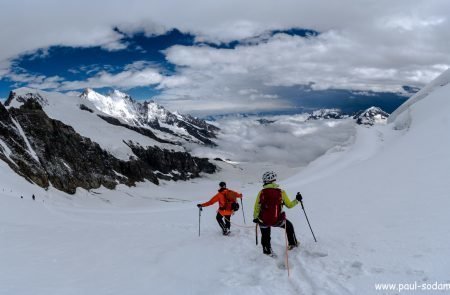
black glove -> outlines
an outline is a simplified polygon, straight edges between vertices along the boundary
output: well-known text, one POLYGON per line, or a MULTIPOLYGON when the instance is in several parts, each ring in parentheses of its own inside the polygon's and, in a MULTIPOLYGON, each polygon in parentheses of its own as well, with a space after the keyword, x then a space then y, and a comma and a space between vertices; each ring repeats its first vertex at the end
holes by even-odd
POLYGON ((252 222, 259 224, 260 222, 261 221, 257 218, 256 218, 252 220, 254 221, 252 222))
POLYGON ((298 192, 296 196, 296 199, 300 202, 302 202, 302 196, 300 192, 298 192))
POLYGON ((198 209, 199 208, 200 208, 204 207, 200 204, 197 204, 198 209))

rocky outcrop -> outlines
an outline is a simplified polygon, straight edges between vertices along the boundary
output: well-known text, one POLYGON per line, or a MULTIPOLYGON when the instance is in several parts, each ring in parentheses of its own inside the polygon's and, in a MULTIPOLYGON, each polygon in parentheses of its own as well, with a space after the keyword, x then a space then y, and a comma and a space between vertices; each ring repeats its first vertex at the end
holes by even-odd
POLYGON ((159 177, 164 179, 181 180, 187 180, 194 177, 199 177, 201 172, 209 173, 213 173, 216 171, 216 167, 205 158, 200 158, 192 157, 188 152, 175 152, 161 149, 157 147, 150 147, 144 148, 138 145, 129 142, 129 145, 135 155, 147 165, 149 169, 156 172, 159 177))
POLYGON ((386 124, 389 116, 389 114, 381 109, 382 108, 375 107, 371 107, 357 114, 353 117, 356 121, 357 124, 362 125, 366 125, 371 126, 377 124, 386 124))
POLYGON ((19 129, 17 128, 18 124, 16 120, 12 118, 7 109, 0 103, 0 159, 7 163, 9 167, 29 181, 37 184, 42 187, 48 187, 48 177, 45 176, 45 171, 40 164, 39 159, 33 156, 27 145, 26 140, 19 129))
POLYGON ((259 124, 264 125, 268 125, 276 122, 276 120, 270 120, 263 118, 256 120, 259 124))
POLYGON ((158 137, 149 129, 148 128, 140 127, 135 126, 123 123, 118 119, 113 117, 101 115, 97 116, 109 123, 116 126, 120 126, 134 131, 138 133, 153 139, 159 142, 163 143, 176 144, 176 143, 165 140, 158 137))
POLYGON ((31 182, 45 188, 51 185, 60 190, 73 194, 77 188, 92 189, 102 186, 112 189, 119 183, 131 186, 137 182, 147 180, 158 184, 160 179, 184 180, 199 176, 201 172, 214 173, 217 168, 206 159, 196 158, 185 152, 176 152, 153 147, 141 147, 137 144, 127 143, 132 149, 136 156, 128 161, 120 160, 114 157, 90 139, 80 135, 71 127, 57 120, 49 118, 42 108, 40 98, 28 97, 19 108, 12 108, 8 110, 0 103, 0 159, 6 162, 15 171, 31 182))
POLYGON ((94 113, 94 111, 85 105, 84 104, 80 104, 80 106, 79 106, 81 110, 87 111, 91 113, 94 113))

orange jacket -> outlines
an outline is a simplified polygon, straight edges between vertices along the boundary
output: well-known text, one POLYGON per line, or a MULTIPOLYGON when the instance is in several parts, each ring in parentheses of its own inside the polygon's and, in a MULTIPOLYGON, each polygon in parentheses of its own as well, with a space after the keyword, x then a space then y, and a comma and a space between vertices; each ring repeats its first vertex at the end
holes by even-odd
POLYGON ((217 194, 208 201, 204 203, 201 203, 202 207, 206 207, 211 205, 217 202, 219 202, 219 207, 218 212, 223 216, 227 216, 232 215, 233 212, 231 204, 236 201, 237 198, 242 198, 242 194, 225 188, 223 188, 219 190, 217 194))

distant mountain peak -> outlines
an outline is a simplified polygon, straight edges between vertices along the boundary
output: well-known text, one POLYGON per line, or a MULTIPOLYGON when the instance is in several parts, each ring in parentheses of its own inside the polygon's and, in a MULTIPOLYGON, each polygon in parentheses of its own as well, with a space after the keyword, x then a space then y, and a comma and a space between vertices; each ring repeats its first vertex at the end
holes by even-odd
POLYGON ((372 106, 365 110, 354 116, 354 119, 356 119, 356 123, 362 125, 369 125, 371 126, 377 124, 386 124, 389 116, 389 114, 381 109, 382 108, 372 106))
POLYGON ((80 97, 85 99, 89 101, 99 110, 104 113, 114 117, 119 118, 130 124, 138 124, 139 118, 135 103, 130 96, 117 90, 113 90, 109 95, 104 95, 97 92, 87 87, 80 96, 80 97))
POLYGON ((331 119, 343 119, 348 117, 348 115, 343 114, 342 110, 335 108, 331 108, 333 109, 321 109, 313 111, 313 113, 309 115, 308 120, 312 120, 331 119))
POLYGON ((133 126, 148 127, 183 138, 184 140, 213 145, 211 138, 215 138, 215 133, 218 128, 192 116, 179 114, 177 111, 173 113, 165 108, 161 105, 152 100, 141 102, 135 100, 128 94, 117 90, 113 90, 106 95, 101 94, 87 87, 80 97, 88 100, 100 111, 114 118, 120 119, 133 126))
POLYGON ((46 105, 48 104, 48 100, 42 96, 39 92, 34 89, 23 87, 11 91, 7 99, 4 104, 5 106, 10 107, 19 107, 27 101, 27 100, 32 99, 36 100, 36 101, 42 105, 46 105))

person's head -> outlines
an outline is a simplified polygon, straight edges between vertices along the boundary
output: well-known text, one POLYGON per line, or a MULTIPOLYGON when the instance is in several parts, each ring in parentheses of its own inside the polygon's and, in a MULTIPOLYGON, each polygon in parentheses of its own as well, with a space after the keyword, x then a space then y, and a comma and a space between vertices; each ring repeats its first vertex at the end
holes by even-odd
POLYGON ((272 183, 276 181, 277 175, 274 171, 268 171, 264 173, 262 177, 263 183, 266 184, 272 183))
POLYGON ((219 187, 222 188, 226 188, 226 183, 222 181, 222 182, 219 183, 219 187))

